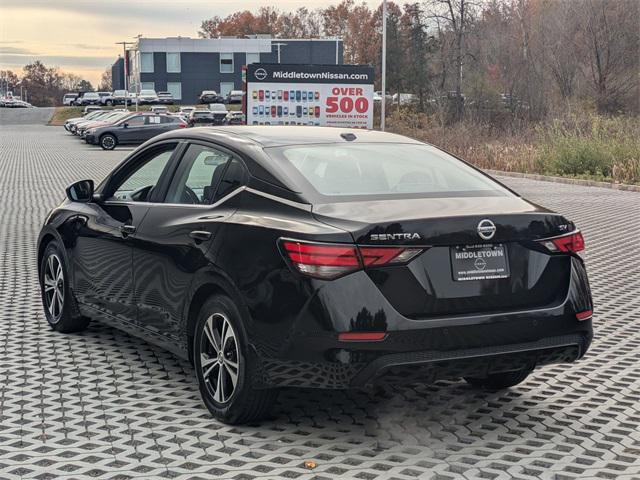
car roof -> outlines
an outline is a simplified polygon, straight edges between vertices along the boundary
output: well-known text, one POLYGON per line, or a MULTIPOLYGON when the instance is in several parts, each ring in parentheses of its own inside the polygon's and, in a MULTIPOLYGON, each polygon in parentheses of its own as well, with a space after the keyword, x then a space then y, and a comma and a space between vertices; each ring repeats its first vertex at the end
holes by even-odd
POLYGON ((165 134, 162 138, 181 137, 188 137, 214 141, 221 140, 225 137, 229 141, 236 139, 242 139, 263 147, 275 147, 288 145, 346 143, 345 136, 356 136, 351 142, 358 143, 409 143, 420 144, 421 142, 396 134, 371 130, 348 128, 305 126, 222 126, 220 127, 202 127, 191 129, 187 132, 183 131, 175 131, 165 134))

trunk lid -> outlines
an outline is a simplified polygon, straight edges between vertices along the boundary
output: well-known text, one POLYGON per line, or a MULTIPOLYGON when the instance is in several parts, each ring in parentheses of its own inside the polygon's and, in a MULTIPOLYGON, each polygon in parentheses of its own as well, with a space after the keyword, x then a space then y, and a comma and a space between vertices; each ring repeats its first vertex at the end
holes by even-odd
POLYGON ((404 316, 417 319, 437 316, 486 313, 547 306, 559 302, 566 296, 570 273, 570 257, 566 255, 552 255, 534 241, 565 234, 575 229, 573 224, 560 215, 514 196, 475 197, 400 199, 383 201, 349 202, 314 205, 313 212, 318 220, 350 232, 355 242, 360 245, 391 246, 424 246, 426 251, 405 265, 366 267, 369 277, 393 306, 404 316), (478 225, 487 226, 485 219, 493 223, 495 230, 491 238, 483 238, 479 232, 478 225), (478 255, 484 258, 476 263, 478 255))

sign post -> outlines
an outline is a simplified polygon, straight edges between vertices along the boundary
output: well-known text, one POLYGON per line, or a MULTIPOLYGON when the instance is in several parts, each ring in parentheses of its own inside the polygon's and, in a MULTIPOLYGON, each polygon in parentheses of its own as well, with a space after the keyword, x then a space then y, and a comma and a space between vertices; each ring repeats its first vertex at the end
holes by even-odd
POLYGON ((282 64, 252 64, 247 66, 247 109, 246 116, 248 125, 312 125, 342 127, 373 128, 373 107, 374 71, 372 66, 346 65, 304 65, 282 64))

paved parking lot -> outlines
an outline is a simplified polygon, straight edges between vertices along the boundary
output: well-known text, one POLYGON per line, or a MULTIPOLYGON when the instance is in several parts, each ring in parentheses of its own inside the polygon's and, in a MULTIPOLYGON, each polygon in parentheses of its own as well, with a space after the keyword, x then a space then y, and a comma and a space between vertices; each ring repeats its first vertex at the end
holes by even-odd
POLYGON ((167 352, 95 322, 82 334, 63 335, 50 331, 42 314, 37 282, 36 241, 41 222, 49 209, 62 199, 65 185, 79 178, 101 179, 131 149, 108 152, 84 145, 60 128, 41 125, 8 125, 3 116, 0 139, 0 479, 158 478, 203 479, 339 478, 364 480, 431 478, 440 480, 461 478, 640 479, 640 193, 506 178, 502 180, 528 198, 568 215, 583 229, 587 244, 587 259, 596 306, 594 343, 587 357, 575 365, 549 367, 536 371, 527 382, 507 393, 477 392, 461 381, 391 390, 344 392, 293 390, 283 393, 273 419, 255 426, 229 427, 212 420, 200 400, 192 368, 167 352), (305 470, 302 463, 309 458, 318 463, 314 470, 305 470))

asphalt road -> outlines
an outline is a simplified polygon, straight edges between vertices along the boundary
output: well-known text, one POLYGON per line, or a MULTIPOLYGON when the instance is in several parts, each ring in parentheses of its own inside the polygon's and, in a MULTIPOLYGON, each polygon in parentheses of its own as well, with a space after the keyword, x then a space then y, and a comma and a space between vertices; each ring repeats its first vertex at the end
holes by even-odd
POLYGON ((20 125, 9 121, 5 111, 0 117, 0 456, 0 479, 160 478, 202 479, 299 478, 381 479, 540 478, 560 480, 593 478, 640 479, 640 193, 509 178, 501 180, 528 198, 569 216, 583 230, 587 245, 587 261, 595 302, 595 341, 586 358, 576 364, 548 367, 536 371, 527 382, 507 392, 490 393, 473 390, 461 381, 386 390, 346 392, 291 390, 283 393, 272 420, 253 426, 229 427, 212 420, 200 400, 192 368, 165 351, 95 322, 82 334, 64 335, 52 332, 44 319, 37 286, 36 237, 46 213, 64 197, 64 187, 78 178, 100 179, 132 149, 107 152, 83 144, 60 128, 43 126, 43 117, 20 112, 20 125), (313 471, 302 467, 308 458, 318 463, 313 471))

